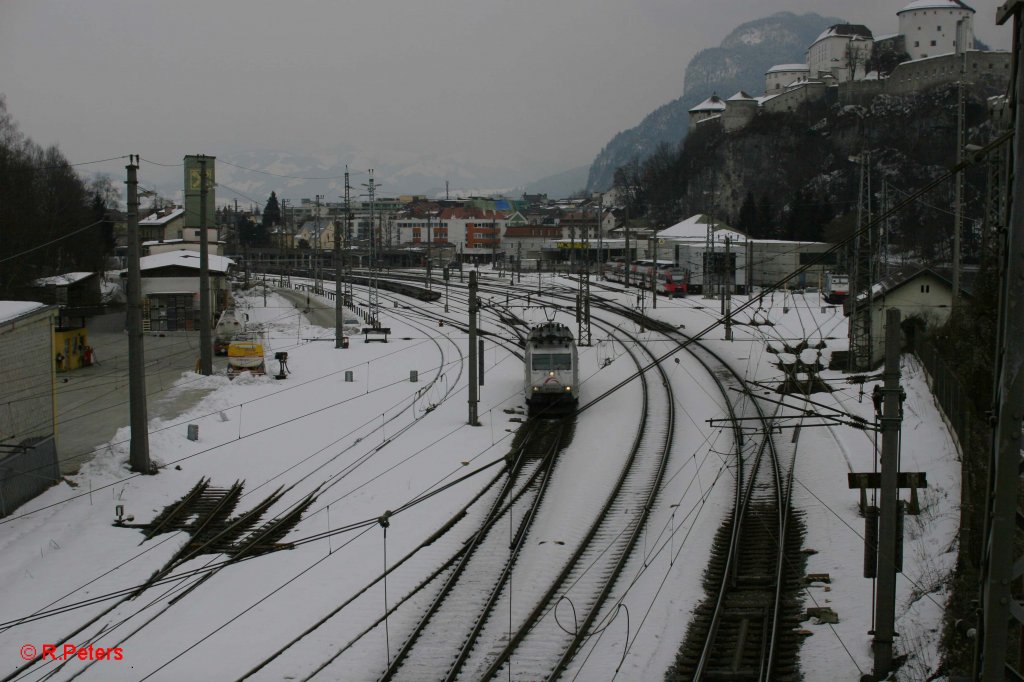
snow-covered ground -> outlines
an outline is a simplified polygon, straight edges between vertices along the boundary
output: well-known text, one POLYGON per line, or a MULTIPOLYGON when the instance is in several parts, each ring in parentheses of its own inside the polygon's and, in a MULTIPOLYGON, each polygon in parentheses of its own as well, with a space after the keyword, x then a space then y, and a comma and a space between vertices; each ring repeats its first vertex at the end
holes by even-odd
MULTIPOLYGON (((127 468, 127 427, 82 471, 0 521, 0 671, 7 675, 22 664, 23 647, 69 642, 121 648, 122 659, 95 661, 82 677, 100 680, 236 679, 345 602, 345 608, 256 674, 253 679, 303 678, 340 652, 316 679, 376 679, 414 624, 421 595, 373 628, 373 624, 467 539, 484 508, 484 499, 446 536, 418 553, 382 582, 378 577, 448 521, 497 473, 501 461, 522 421, 521 361, 491 339, 487 340, 479 428, 466 425, 465 334, 454 327, 385 307, 382 321, 393 330, 386 345, 353 336, 349 350, 335 350, 330 330, 313 326, 280 295, 246 298, 250 320, 267 325, 269 352, 288 351, 288 379, 182 375, 180 391, 213 388, 195 407, 172 421, 151 421, 150 453, 163 467, 158 476, 132 476, 127 468), (76 632, 116 601, 86 602, 143 582, 189 539, 182 533, 163 534, 143 543, 140 531, 112 526, 117 504, 143 524, 181 497, 204 475, 218 487, 245 480, 238 514, 285 485, 284 497, 268 513, 274 517, 315 490, 317 499, 287 540, 310 539, 290 549, 225 567, 178 602, 167 602, 195 582, 195 577, 154 587, 76 632), (15 625, 20 618, 73 605, 81 607, 15 625), (376 519, 415 500, 416 504, 391 516, 386 533, 376 519), (199 425, 199 441, 186 439, 187 425, 199 425), (465 477, 436 496, 421 496, 465 477)), ((672 663, 693 607, 703 596, 701 579, 713 535, 730 505, 732 478, 728 430, 706 420, 724 415, 721 399, 697 363, 682 353, 666 365, 678 399, 676 450, 640 549, 615 595, 624 608, 612 608, 572 669, 579 679, 657 680, 672 663)), ((807 419, 795 443, 792 428, 779 437, 796 456, 794 501, 806 526, 807 571, 831 576, 806 588, 806 606, 830 606, 839 616, 836 625, 807 621, 801 663, 805 679, 855 680, 871 668, 871 581, 862 577, 863 521, 857 513, 858 492, 847 489, 847 472, 873 470, 873 433, 807 419)), ((927 472, 929 488, 921 494, 922 513, 906 520, 904 571, 898 578, 897 647, 911 656, 900 679, 925 679, 934 667, 946 577, 954 565, 960 488, 958 456, 914 357, 903 356, 903 385, 906 391, 902 470, 927 472)), ((635 433, 637 382, 580 414, 572 445, 562 453, 553 476, 562 494, 543 508, 536 527, 540 536, 516 567, 509 613, 528 607, 535 576, 551 571, 568 552, 635 433)), ((749 380, 771 384, 783 377, 772 347, 824 340, 823 358, 847 345, 842 313, 810 294, 767 298, 756 326, 738 325, 731 343, 716 328, 705 340, 749 380)), ((625 352, 595 326, 595 345, 581 350, 582 404, 633 373, 625 352)), ((695 333, 716 319, 719 302, 693 298, 660 301, 647 313, 695 333)), ((832 393, 816 393, 813 400, 870 420, 872 384, 846 384, 842 374, 825 371, 832 393)), ((175 573, 221 562, 220 555, 201 555, 175 573)), ((58 665, 46 660, 21 679, 39 679, 58 665)), ((75 660, 60 670, 57 680, 82 670, 88 662, 75 660)), ((538 322, 545 314, 535 305, 514 311, 538 322)), ((668 345, 652 339, 654 353, 668 352, 668 345)), ((633 295, 601 293, 633 303, 633 295)))

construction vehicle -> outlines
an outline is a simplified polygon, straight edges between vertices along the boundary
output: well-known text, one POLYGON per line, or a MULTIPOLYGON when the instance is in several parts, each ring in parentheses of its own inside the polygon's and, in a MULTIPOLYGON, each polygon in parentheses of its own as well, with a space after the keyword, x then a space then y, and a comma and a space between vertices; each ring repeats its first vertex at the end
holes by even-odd
POLYGON ((265 375, 265 361, 263 344, 255 341, 234 341, 227 345, 228 366, 227 371, 228 378, 232 378, 243 372, 249 372, 254 375, 265 375))

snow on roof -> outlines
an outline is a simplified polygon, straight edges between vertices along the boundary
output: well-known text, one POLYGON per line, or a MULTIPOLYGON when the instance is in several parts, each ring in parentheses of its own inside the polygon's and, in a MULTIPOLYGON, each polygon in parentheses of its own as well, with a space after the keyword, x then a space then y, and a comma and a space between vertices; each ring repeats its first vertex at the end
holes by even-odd
POLYGON ((34 286, 47 286, 51 285, 60 286, 66 286, 86 279, 96 274, 92 272, 71 272, 53 276, 36 279, 33 283, 34 286))
POLYGON ((157 212, 139 221, 139 225, 145 225, 149 226, 156 225, 163 225, 184 214, 185 210, 184 208, 178 208, 161 217, 157 212))
POLYGON ((727 101, 754 101, 754 98, 742 90, 729 97, 727 101))
MULTIPOLYGON (((695 241, 702 242, 706 240, 708 222, 713 219, 704 214, 697 214, 657 233, 658 238, 670 239, 680 241, 695 241)), ((722 221, 715 221, 715 241, 724 241, 726 237, 734 240, 747 238, 744 234, 731 230, 722 221)))
MULTIPOLYGON (((140 261, 140 267, 142 271, 173 266, 200 269, 200 253, 196 251, 182 250, 176 250, 142 257, 140 261)), ((232 259, 222 256, 211 255, 208 256, 209 262, 209 270, 213 272, 226 273, 230 266, 235 263, 232 259)))
POLYGON ((9 321, 14 319, 39 308, 45 307, 44 303, 32 301, 14 301, 0 300, 0 323, 9 321))
POLYGON ((809 66, 806 64, 779 64, 771 67, 766 73, 797 71, 809 71, 809 66))
POLYGON ((716 95, 713 95, 689 110, 690 113, 702 112, 723 111, 726 107, 725 103, 721 98, 716 95))
POLYGON ((825 29, 812 44, 816 43, 830 37, 837 37, 860 38, 872 39, 872 33, 866 26, 854 24, 836 24, 825 29))
POLYGON ((913 10, 934 9, 947 9, 966 10, 974 14, 975 10, 959 0, 916 0, 907 5, 897 12, 897 14, 913 10))

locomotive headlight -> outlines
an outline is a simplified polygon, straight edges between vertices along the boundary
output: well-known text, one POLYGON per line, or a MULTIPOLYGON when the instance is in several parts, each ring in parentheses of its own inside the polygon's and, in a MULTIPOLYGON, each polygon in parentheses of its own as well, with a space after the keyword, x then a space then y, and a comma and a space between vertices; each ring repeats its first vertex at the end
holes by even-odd
POLYGON ((572 389, 571 385, 566 385, 565 387, 565 391, 568 392, 572 390, 572 389))
POLYGON ((555 376, 555 372, 553 371, 549 371, 549 375, 550 377, 554 377, 555 376))
POLYGON ((532 388, 533 392, 537 392, 539 391, 539 387, 537 386, 533 386, 532 388))

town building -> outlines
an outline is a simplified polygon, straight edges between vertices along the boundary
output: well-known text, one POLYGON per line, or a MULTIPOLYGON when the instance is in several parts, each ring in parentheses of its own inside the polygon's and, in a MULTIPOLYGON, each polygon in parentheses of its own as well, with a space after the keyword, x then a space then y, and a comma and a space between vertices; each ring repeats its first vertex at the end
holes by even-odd
MULTIPOLYGON (((179 250, 146 256, 140 259, 143 331, 185 331, 198 330, 200 309, 199 284, 200 254, 189 250, 179 250)), ((231 259, 221 256, 209 255, 209 263, 211 325, 218 315, 232 304, 228 275, 234 263, 231 259)))
POLYGON ((56 439, 56 367, 64 359, 54 348, 53 337, 57 316, 57 307, 30 301, 0 301, 0 355, 13 361, 5 363, 4 380, 5 409, 0 410, 0 517, 11 514, 15 508, 39 494, 60 478, 56 439))

